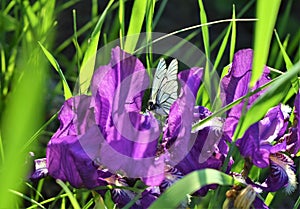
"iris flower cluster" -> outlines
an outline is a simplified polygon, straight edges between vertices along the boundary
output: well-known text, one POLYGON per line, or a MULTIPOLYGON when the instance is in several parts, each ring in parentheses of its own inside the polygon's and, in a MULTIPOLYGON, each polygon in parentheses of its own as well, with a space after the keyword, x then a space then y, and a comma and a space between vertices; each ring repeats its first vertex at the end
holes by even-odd
MULTIPOLYGON (((199 88, 202 83, 203 69, 195 67, 178 73, 178 79, 180 83, 180 93, 178 98, 171 107, 168 117, 163 121, 158 120, 152 112, 143 110, 142 105, 145 90, 149 83, 149 79, 146 71, 140 60, 117 47, 112 50, 110 63, 97 69, 94 73, 90 89, 92 94, 75 96, 65 101, 59 113, 60 126, 49 142, 47 148, 46 160, 48 173, 54 178, 69 182, 73 187, 93 189, 103 195, 105 191, 96 189, 100 186, 111 185, 112 198, 118 207, 123 207, 138 194, 122 188, 130 185, 138 180, 143 181, 145 188, 132 208, 146 208, 154 201, 169 187, 175 182, 190 172, 206 168, 221 170, 228 153, 228 144, 232 142, 233 133, 242 114, 243 102, 235 106, 226 113, 226 118, 213 118, 209 124, 192 131, 192 125, 212 114, 207 108, 195 105, 195 99, 199 88)), ((270 109, 263 119, 251 126, 242 137, 236 141, 236 145, 247 163, 262 168, 270 168, 270 173, 263 183, 254 182, 248 177, 249 167, 245 168, 241 174, 230 172, 234 160, 230 158, 225 172, 240 179, 244 187, 251 187, 254 195, 249 204, 258 207, 266 207, 257 195, 261 191, 272 192, 284 188, 289 192, 293 191, 296 185, 295 168, 292 158, 299 151, 299 111, 300 99, 298 94, 295 100, 294 117, 293 123, 289 126, 289 120, 291 109, 282 104, 270 109)), ((222 87, 221 96, 224 106, 248 93, 248 85, 251 77, 252 49, 237 51, 228 73, 221 81, 222 87)), ((269 81, 269 68, 265 67, 263 75, 254 87, 257 88, 269 81)), ((197 191, 194 195, 205 195, 209 189, 215 189, 218 185, 208 185, 197 191)), ((249 108, 264 91, 249 97, 247 108, 249 108)), ((238 198, 245 192, 237 191, 237 195, 231 197, 231 204, 236 204, 238 198)), ((45 169, 39 172, 37 168, 35 179, 40 173, 45 174, 45 169)), ((189 203, 187 199, 183 206, 189 203)))

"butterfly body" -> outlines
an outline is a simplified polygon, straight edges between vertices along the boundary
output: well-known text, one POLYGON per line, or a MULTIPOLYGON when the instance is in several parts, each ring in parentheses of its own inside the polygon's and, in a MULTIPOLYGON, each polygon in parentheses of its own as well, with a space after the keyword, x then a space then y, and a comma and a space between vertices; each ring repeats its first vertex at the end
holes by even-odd
POLYGON ((178 97, 177 93, 178 87, 177 77, 178 67, 178 62, 176 59, 172 60, 168 68, 167 69, 165 61, 164 59, 160 59, 158 66, 154 75, 153 82, 152 90, 150 99, 148 102, 148 109, 162 116, 166 116, 169 114, 170 108, 173 103, 178 97))

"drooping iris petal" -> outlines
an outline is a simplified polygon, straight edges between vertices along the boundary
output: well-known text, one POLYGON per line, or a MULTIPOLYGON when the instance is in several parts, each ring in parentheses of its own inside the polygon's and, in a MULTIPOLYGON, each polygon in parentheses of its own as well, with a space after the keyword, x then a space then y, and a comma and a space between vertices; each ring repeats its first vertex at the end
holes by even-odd
MULTIPOLYGON (((236 52, 231 66, 228 73, 221 81, 221 97, 224 106, 234 101, 247 94, 249 90, 248 88, 251 77, 252 64, 253 56, 253 51, 250 49, 240 50, 236 52)), ((233 135, 239 119, 241 115, 244 103, 245 102, 241 102, 241 103, 235 106, 231 109, 228 112, 224 127, 225 134, 226 133, 230 139, 233 135)), ((252 90, 256 89, 269 81, 268 75, 270 71, 267 67, 265 67, 262 75, 255 85, 252 90)), ((264 91, 260 91, 260 92, 250 97, 249 98, 247 108, 248 109, 253 103, 264 91)))
POLYGON ((86 96, 76 96, 66 101, 61 110, 59 116, 61 123, 59 130, 55 133, 49 142, 47 148, 47 167, 50 175, 55 178, 65 181, 69 181, 72 186, 77 187, 93 188, 99 186, 97 182, 97 168, 93 165, 93 161, 86 153, 81 145, 79 139, 86 134, 93 131, 93 127, 94 119, 92 109, 89 108, 90 102, 90 97, 86 96))

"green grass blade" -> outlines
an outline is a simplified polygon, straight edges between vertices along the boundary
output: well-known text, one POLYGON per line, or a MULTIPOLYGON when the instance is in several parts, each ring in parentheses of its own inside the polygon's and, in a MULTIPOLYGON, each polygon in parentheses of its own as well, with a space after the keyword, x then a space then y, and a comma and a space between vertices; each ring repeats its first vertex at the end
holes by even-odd
MULTIPOLYGON (((277 55, 276 54, 277 59, 274 65, 275 69, 280 69, 282 67, 283 59, 282 51, 280 50, 277 55)), ((286 47, 287 48, 290 36, 289 34, 288 34, 282 44, 283 49, 286 51, 286 47)))
POLYGON ((39 135, 40 137, 40 135, 51 122, 57 118, 58 114, 59 113, 57 113, 53 115, 45 124, 40 127, 38 131, 36 131, 36 133, 23 145, 22 150, 26 150, 37 138, 39 135))
POLYGON ((153 23, 153 29, 155 28, 157 24, 160 19, 161 15, 162 15, 165 8, 167 4, 168 0, 163 0, 161 1, 160 2, 159 7, 157 12, 154 18, 153 23))
MULTIPOLYGON (((280 36, 284 36, 285 35, 285 31, 287 27, 289 24, 291 12, 293 0, 288 0, 284 10, 284 13, 280 15, 280 17, 278 20, 277 29, 278 33, 280 36)), ((270 52, 270 54, 268 62, 271 66, 274 66, 274 64, 277 60, 277 55, 279 51, 279 47, 275 44, 276 40, 273 40, 273 43, 270 52)))
MULTIPOLYGON (((287 70, 290 70, 292 68, 293 64, 288 55, 283 45, 282 44, 276 31, 275 30, 275 35, 278 43, 284 60, 286 65, 287 70)), ((299 88, 299 83, 297 77, 297 75, 294 79, 293 77, 291 81, 293 87, 295 91, 295 93, 297 93, 299 88)))
MULTIPOLYGON (((213 42, 210 47, 211 47, 211 51, 212 51, 216 48, 218 44, 222 39, 222 37, 224 37, 226 33, 226 29, 228 32, 228 28, 225 28, 220 34, 213 42)), ((255 2, 255 0, 250 0, 252 1, 248 1, 246 5, 243 8, 237 15, 237 18, 239 18, 243 16, 252 6, 255 2)))
POLYGON ((28 168, 24 166, 26 156, 26 152, 20 151, 22 146, 39 126, 44 114, 42 109, 44 100, 42 96, 45 82, 45 69, 47 69, 46 63, 41 54, 35 52, 39 50, 35 50, 27 53, 39 60, 38 62, 34 59, 28 61, 26 57, 19 57, 21 63, 17 72, 23 73, 18 77, 16 76, 12 86, 13 90, 10 92, 10 96, 7 100, 6 108, 1 116, 1 137, 4 143, 4 161, 1 165, 0 180, 1 178, 0 197, 1 208, 11 208, 16 201, 15 199, 15 195, 9 193, 9 189, 21 191, 21 185, 18 180, 24 179, 28 168), (35 115, 34 120, 31 116, 35 115))
POLYGON ((227 45, 230 33, 232 27, 232 23, 230 23, 227 29, 227 31, 219 48, 219 50, 214 63, 214 67, 212 67, 216 70, 217 69, 222 58, 227 45))
MULTIPOLYGON (((144 19, 145 19, 146 8, 147 4, 147 0, 135 0, 133 6, 130 20, 129 27, 127 32, 127 36, 133 35, 135 34, 139 34, 141 31, 144 19)), ((125 43, 124 50, 129 53, 132 53, 135 49, 138 39, 138 35, 135 36, 125 41, 125 43)))
MULTIPOLYGON (((205 88, 202 90, 206 91, 209 99, 209 103, 205 104, 202 103, 201 105, 206 105, 210 110, 214 99, 213 100, 212 95, 216 95, 215 92, 212 92, 213 86, 212 88, 211 83, 210 81, 212 77, 211 74, 211 70, 213 70, 214 69, 210 69, 210 52, 209 33, 208 26, 206 25, 207 23, 207 18, 206 14, 202 0, 198 0, 199 7, 200 11, 200 21, 203 26, 201 29, 202 29, 202 35, 205 53, 206 57, 206 61, 204 75, 204 82, 205 88)), ((199 99, 197 96, 196 100, 199 101, 199 99)), ((200 96, 200 94, 197 95, 200 96)))
POLYGON ((274 31, 276 39, 281 50, 281 52, 283 56, 284 60, 286 64, 286 67, 289 71, 293 65, 293 64, 288 55, 284 47, 281 42, 277 32, 276 30, 274 31))
POLYGON ((175 183, 169 188, 150 206, 149 209, 164 208, 175 208, 179 205, 181 201, 185 200, 187 194, 191 194, 198 190, 202 187, 206 185, 212 184, 227 185, 233 185, 234 181, 233 177, 226 174, 217 170, 209 169, 202 169, 204 170, 195 171, 187 175, 175 183))
POLYGON ((38 183, 37 189, 36 190, 36 194, 34 199, 36 200, 34 201, 38 201, 39 199, 40 196, 43 200, 44 198, 41 193, 42 192, 42 188, 44 184, 44 180, 46 179, 40 179, 38 183))
MULTIPOLYGON (((146 17, 146 37, 147 43, 151 43, 152 41, 152 35, 153 23, 153 19, 155 4, 155 0, 147 0, 146 17)), ((152 50, 152 45, 150 44, 147 48, 146 63, 147 61, 147 71, 149 76, 150 74, 150 79, 152 79, 152 74, 150 70, 151 68, 151 64, 153 63, 152 50)))
POLYGON ((300 205, 300 196, 299 196, 293 208, 294 209, 299 209, 300 205))
POLYGON ((71 97, 72 97, 72 94, 68 84, 62 71, 57 61, 56 60, 48 50, 39 42, 39 44, 48 60, 58 73, 62 82, 64 91, 64 95, 65 99, 66 100, 71 97))
POLYGON ((28 201, 38 206, 43 209, 47 209, 45 207, 36 201, 29 197, 17 191, 13 190, 9 190, 10 192, 28 201))
POLYGON ((101 15, 92 33, 90 38, 88 47, 84 55, 80 70, 79 77, 80 93, 87 93, 89 88, 92 76, 94 71, 95 65, 96 56, 99 39, 103 23, 108 12, 114 1, 115 0, 110 0, 105 9, 101 15))
POLYGON ((0 132, 0 163, 2 164, 3 163, 5 159, 4 158, 4 154, 3 143, 1 129, 0 132))
POLYGON ((290 86, 290 81, 296 77, 300 71, 300 60, 298 63, 293 66, 290 70, 283 75, 279 76, 276 80, 263 95, 260 96, 250 108, 246 114, 245 113, 244 121, 241 125, 239 122, 240 128, 240 130, 238 136, 237 134, 237 138, 241 138, 247 129, 254 123, 260 120, 267 112, 270 108, 280 103, 285 97, 291 85, 290 86))
POLYGON ((65 183, 58 179, 56 181, 62 188, 66 193, 74 209, 79 209, 81 208, 79 204, 74 196, 70 190, 65 183))
POLYGON ((76 14, 76 10, 74 10, 76 9, 72 10, 73 18, 73 26, 74 34, 73 41, 76 51, 76 60, 78 61, 76 61, 78 69, 80 68, 80 61, 82 54, 78 41, 77 30, 77 23, 76 14))
MULTIPOLYGON (((88 30, 97 22, 97 19, 94 19, 92 20, 80 28, 77 32, 77 36, 80 37, 82 35, 88 30)), ((64 50, 67 46, 71 44, 73 40, 73 35, 68 38, 55 49, 54 54, 57 54, 64 50)))
MULTIPOLYGON (((68 196, 67 194, 61 194, 61 195, 54 197, 50 198, 39 203, 40 204, 42 205, 45 204, 56 201, 56 200, 64 198, 68 196)), ((33 205, 29 207, 26 209, 31 209, 39 207, 37 205, 33 205)))
POLYGON ((198 0, 198 2, 200 10, 200 16, 201 24, 203 24, 202 31, 203 41, 205 52, 206 55, 208 60, 210 59, 210 49, 209 36, 209 32, 207 24, 206 26, 207 21, 207 17, 206 14, 202 0, 198 0))
POLYGON ((236 23, 235 18, 236 20, 235 11, 235 5, 233 5, 233 9, 232 20, 233 18, 232 25, 231 37, 230 48, 230 56, 229 63, 231 63, 233 61, 234 51, 235 53, 236 37, 236 23))
POLYGON ((123 38, 125 34, 125 5, 124 0, 119 0, 119 22, 120 26, 119 35, 120 42, 120 46, 123 50, 123 38))
POLYGON ((79 0, 74 0, 70 1, 67 1, 61 4, 56 7, 56 11, 54 11, 58 14, 62 12, 62 11, 67 9, 71 7, 77 3, 81 1, 79 0))
POLYGON ((276 193, 277 192, 269 192, 265 200, 265 204, 268 206, 271 204, 275 197, 276 193))
POLYGON ((92 19, 96 17, 98 14, 98 0, 92 0, 92 2, 91 15, 92 19))
POLYGON ((263 72, 263 68, 266 63, 269 52, 270 43, 272 36, 273 29, 275 24, 281 0, 274 0, 270 5, 270 1, 261 0, 257 0, 257 16, 258 20, 256 23, 255 28, 254 51, 253 66, 251 79, 250 83, 250 87, 253 87, 257 81, 261 76, 263 72))

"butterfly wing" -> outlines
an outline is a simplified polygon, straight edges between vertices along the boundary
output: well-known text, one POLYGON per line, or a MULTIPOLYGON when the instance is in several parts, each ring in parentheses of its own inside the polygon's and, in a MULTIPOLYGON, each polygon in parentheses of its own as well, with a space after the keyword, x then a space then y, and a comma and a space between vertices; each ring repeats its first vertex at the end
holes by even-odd
POLYGON ((169 114, 170 107, 177 98, 178 97, 177 93, 178 87, 177 77, 178 67, 178 62, 176 59, 172 60, 168 68, 167 69, 165 61, 164 59, 160 59, 159 63, 154 76, 153 84, 152 88, 151 97, 149 101, 149 109, 154 111, 159 114, 165 116, 169 114))
POLYGON ((165 59, 161 58, 158 64, 156 71, 154 75, 152 89, 150 100, 151 102, 156 103, 156 98, 161 85, 161 83, 166 74, 167 71, 165 59))
POLYGON ((163 79, 161 80, 160 87, 157 94, 156 98, 156 102, 160 108, 159 107, 157 111, 156 112, 162 115, 168 115, 170 110, 170 108, 173 103, 178 97, 177 90, 178 92, 177 72, 178 74, 178 61, 175 59, 173 59, 170 64, 164 75, 163 79))

